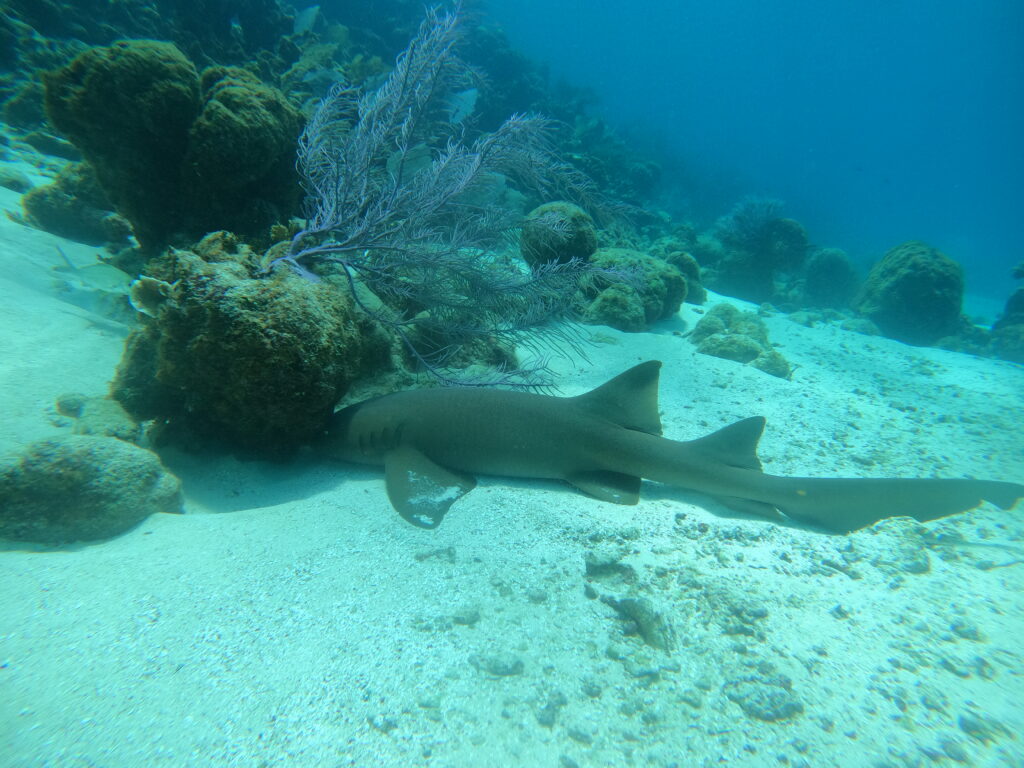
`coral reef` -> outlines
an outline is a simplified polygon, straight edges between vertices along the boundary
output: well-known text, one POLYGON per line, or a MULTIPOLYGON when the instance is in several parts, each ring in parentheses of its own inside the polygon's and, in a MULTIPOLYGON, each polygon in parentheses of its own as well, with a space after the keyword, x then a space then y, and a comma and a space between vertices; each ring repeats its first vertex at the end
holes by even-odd
POLYGON ((51 122, 81 150, 111 202, 131 223, 141 246, 153 252, 169 242, 189 242, 212 230, 226 228, 251 237, 262 236, 273 222, 286 218, 298 205, 298 183, 291 165, 301 118, 278 91, 265 86, 246 70, 218 67, 205 70, 201 79, 192 63, 172 44, 153 41, 120 41, 109 47, 88 49, 65 67, 44 75, 46 111, 51 122))
POLYGON ((0 468, 0 537, 10 540, 54 545, 110 538, 129 530, 151 514, 158 512, 180 513, 182 500, 179 481, 167 472, 153 453, 113 437, 73 435, 30 444, 24 452, 0 468))
POLYGON ((859 287, 858 275, 846 253, 839 248, 821 248, 813 251, 804 265, 802 287, 798 301, 804 307, 837 309, 848 307, 859 287))
POLYGON ((28 222, 34 226, 66 238, 97 246, 105 244, 113 248, 128 246, 132 226, 121 216, 113 212, 114 207, 100 186, 90 165, 82 163, 71 163, 66 166, 52 183, 35 188, 23 195, 21 201, 28 222))
MULTIPOLYGON (((564 82, 551 83, 545 67, 529 59, 512 46, 503 30, 485 22, 477 25, 476 18, 467 26, 459 53, 469 65, 484 75, 473 114, 473 128, 493 132, 512 114, 542 114, 557 120, 563 128, 554 138, 559 155, 591 178, 611 197, 641 203, 661 179, 659 166, 636 151, 602 119, 587 115, 588 107, 594 100, 592 93, 564 82)), ((422 4, 405 0, 378 0, 370 4, 355 3, 337 4, 331 7, 329 15, 349 27, 356 42, 366 42, 371 62, 374 55, 392 61, 415 33, 414 18, 422 12, 422 4)), ((358 83, 352 72, 346 67, 348 81, 358 83)))
POLYGON ((676 225, 673 234, 660 237, 653 242, 644 250, 652 256, 666 262, 680 271, 686 280, 687 286, 685 302, 696 305, 702 305, 707 299, 707 291, 702 283, 700 263, 691 253, 696 243, 696 236, 691 227, 684 225, 676 225))
POLYGON ((4 121, 17 128, 28 129, 38 128, 45 120, 45 112, 43 106, 43 89, 41 83, 36 80, 32 80, 18 85, 11 95, 3 104, 2 112, 4 121))
POLYGON ((795 273, 802 266, 809 247, 807 233, 797 221, 779 216, 781 202, 757 198, 748 198, 740 203, 727 215, 718 220, 712 230, 699 239, 694 255, 703 266, 708 268, 705 281, 715 291, 757 303, 768 301, 776 294, 775 281, 781 273, 795 273))
POLYGON ((742 311, 731 304, 722 303, 714 306, 697 324, 689 338, 696 344, 698 352, 750 365, 778 378, 790 378, 791 368, 788 362, 771 344, 765 324, 755 313, 742 311))
POLYGON ((993 331, 991 339, 991 348, 993 353, 1001 359, 1024 364, 1024 322, 1001 326, 993 331))
POLYGON ((487 73, 488 87, 481 92, 477 107, 481 127, 490 130, 500 125, 509 114, 527 111, 536 111, 565 120, 572 110, 564 114, 553 112, 545 75, 540 66, 513 48, 504 32, 495 26, 481 25, 473 28, 467 34, 463 51, 467 62, 487 73))
POLYGON ((582 313, 584 323, 606 325, 625 331, 635 332, 647 329, 652 323, 672 316, 678 312, 687 292, 687 282, 679 270, 663 261, 641 252, 623 248, 599 248, 591 258, 591 264, 606 273, 626 277, 612 281, 596 278, 581 292, 586 303, 582 313))
MULTIPOLYGON (((238 194, 256 200, 254 186, 288 179, 288 175, 280 166, 291 167, 300 123, 299 116, 278 90, 264 85, 249 71, 233 67, 211 67, 203 71, 200 80, 203 103, 201 111, 190 126, 184 164, 195 173, 189 183, 192 193, 212 193, 214 201, 221 195, 238 194)), ((287 205, 289 200, 277 200, 279 205, 287 205)), ((241 211, 241 216, 251 215, 252 211, 241 211)))
POLYGON ((686 281, 687 288, 685 298, 686 303, 697 305, 703 305, 707 300, 707 291, 702 283, 699 263, 693 256, 684 251, 673 251, 665 257, 666 262, 680 271, 686 281))
POLYGON ((575 204, 563 201, 553 201, 534 208, 523 221, 520 234, 520 252, 525 261, 533 268, 550 262, 567 263, 573 260, 586 260, 598 249, 597 233, 592 219, 584 210, 575 204))
POLYGON ((162 303, 152 308, 153 317, 146 317, 143 327, 130 335, 111 393, 137 420, 161 419, 172 429, 263 454, 284 454, 318 435, 334 407, 354 381, 389 366, 391 345, 354 306, 354 299, 338 277, 314 282, 285 269, 265 276, 263 259, 228 233, 212 233, 190 251, 172 249, 148 264, 147 277, 167 283, 162 303))
POLYGON ((944 337, 958 335, 963 325, 961 311, 964 289, 963 271, 960 265, 930 245, 919 241, 908 241, 890 250, 872 269, 854 304, 854 308, 875 323, 886 336, 914 345, 931 345, 944 337))
MULTIPOLYGON (((1024 324, 1024 288, 1017 288, 1008 299, 1001 316, 994 325, 995 330, 996 329, 1013 325, 1024 324)), ((1024 280, 1024 275, 1020 278, 1024 280)))
MULTIPOLYGON (((62 40, 77 39, 89 45, 106 45, 125 37, 171 40, 192 58, 203 63, 239 63, 275 48, 280 38, 292 30, 291 20, 275 0, 123 0, 114 3, 107 0, 14 0, 9 3, 7 12, 20 23, 30 27, 35 36, 62 40)), ((30 36, 15 34, 11 45, 17 52, 28 43, 18 38, 30 36)))
MULTIPOLYGON (((1007 301, 1003 313, 993 326, 991 342, 992 350, 997 357, 1014 362, 1024 364, 1024 287, 1019 287, 1011 295, 1007 301)), ((1012 273, 1013 277, 1019 280, 1024 279, 1024 261, 1013 269, 1012 273)))
POLYGON ((78 435, 87 435, 113 437, 129 442, 137 443, 141 437, 141 425, 127 413, 119 403, 110 397, 91 397, 78 393, 67 393, 58 398, 56 404, 57 411, 63 416, 73 420, 72 433, 78 435))

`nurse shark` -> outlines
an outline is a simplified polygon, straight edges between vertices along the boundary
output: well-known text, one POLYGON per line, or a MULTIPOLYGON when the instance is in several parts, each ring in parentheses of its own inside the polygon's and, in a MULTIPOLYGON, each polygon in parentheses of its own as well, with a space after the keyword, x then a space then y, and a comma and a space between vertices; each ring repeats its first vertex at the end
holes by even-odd
POLYGON ((889 517, 908 516, 923 522, 966 511, 986 501, 1008 510, 1024 495, 1024 484, 991 480, 918 478, 817 478, 773 476, 762 471, 756 448, 766 423, 763 417, 746 418, 696 440, 679 441, 663 438, 658 405, 658 384, 661 362, 652 360, 639 364, 585 394, 569 398, 485 388, 445 388, 402 391, 351 405, 333 415, 324 444, 328 455, 345 460, 383 466, 389 501, 404 519, 422 528, 436 528, 452 504, 476 486, 475 475, 561 479, 596 499, 621 504, 637 504, 643 478, 706 494, 731 508, 777 520, 790 519, 840 533, 851 532, 889 517))

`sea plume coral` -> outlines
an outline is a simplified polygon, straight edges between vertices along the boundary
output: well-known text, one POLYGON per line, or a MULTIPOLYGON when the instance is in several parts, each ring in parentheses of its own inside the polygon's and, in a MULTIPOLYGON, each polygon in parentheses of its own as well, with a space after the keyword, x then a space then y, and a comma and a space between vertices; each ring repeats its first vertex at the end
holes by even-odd
MULTIPOLYGON (((574 342, 568 326, 552 323, 569 311, 577 286, 595 270, 583 260, 539 265, 532 270, 515 261, 495 257, 508 244, 522 218, 518 208, 503 204, 507 185, 542 197, 581 198, 587 181, 555 157, 549 146, 550 122, 536 115, 513 115, 492 133, 468 141, 464 116, 454 115, 453 96, 473 86, 474 74, 455 54, 459 15, 431 9, 384 85, 367 94, 345 84, 337 84, 320 104, 301 136, 297 163, 308 196, 307 225, 294 236, 286 252, 272 261, 270 268, 287 265, 313 278, 327 270, 341 270, 359 307, 396 333, 426 369, 443 380, 453 380, 444 363, 463 346, 480 338, 521 343, 546 337, 525 331, 545 326, 548 340, 574 342)), ((557 237, 560 223, 553 217, 548 223, 557 237)))

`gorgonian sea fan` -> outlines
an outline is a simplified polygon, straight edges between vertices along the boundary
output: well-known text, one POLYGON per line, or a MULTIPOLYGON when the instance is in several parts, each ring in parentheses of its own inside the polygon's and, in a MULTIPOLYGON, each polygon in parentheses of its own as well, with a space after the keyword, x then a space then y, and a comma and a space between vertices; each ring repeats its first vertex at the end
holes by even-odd
MULTIPOLYGON (((581 200, 588 196, 589 181, 555 155, 550 145, 551 122, 537 115, 514 114, 495 131, 467 141, 465 122, 450 120, 452 96, 474 85, 474 73, 455 53, 459 27, 458 14, 431 9, 387 80, 375 91, 363 92, 342 82, 334 86, 317 108, 300 138, 297 163, 307 195, 306 226, 292 239, 289 250, 270 266, 288 265, 312 278, 330 264, 345 276, 357 305, 396 332, 426 369, 448 383, 456 378, 444 365, 453 352, 476 338, 557 347, 564 341, 575 346, 574 326, 558 322, 570 312, 577 287, 595 274, 595 268, 583 261, 544 265, 531 271, 516 260, 498 258, 520 225, 520 210, 501 203, 506 185, 544 199, 563 198, 581 200)), ((555 237, 564 232, 565 223, 553 216, 547 221, 555 237)), ((507 372, 486 383, 513 382, 517 377, 507 372)))

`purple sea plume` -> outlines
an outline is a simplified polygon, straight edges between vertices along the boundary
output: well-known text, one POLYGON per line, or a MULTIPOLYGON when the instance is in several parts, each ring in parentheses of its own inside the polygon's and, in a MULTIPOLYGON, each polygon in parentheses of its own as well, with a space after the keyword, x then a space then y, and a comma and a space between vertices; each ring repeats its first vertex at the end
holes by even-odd
MULTIPOLYGON (((594 276, 595 268, 583 260, 531 269, 502 255, 513 241, 523 216, 503 199, 511 188, 545 199, 585 199, 589 192, 589 181, 554 154, 550 142, 552 123, 539 115, 514 114, 496 130, 468 140, 466 120, 450 121, 451 95, 473 86, 475 73, 456 56, 459 14, 429 10, 415 37, 397 59, 393 72, 379 89, 365 93, 346 84, 336 84, 318 106, 300 138, 297 163, 307 195, 306 226, 293 237, 288 251, 267 268, 286 266, 312 277, 327 270, 343 274, 358 306, 395 332, 426 369, 446 382, 453 378, 444 365, 452 350, 481 337, 529 346, 577 342, 576 332, 561 322, 570 314, 578 285, 594 276)), ((551 220, 552 231, 557 237, 559 221, 551 220)))

